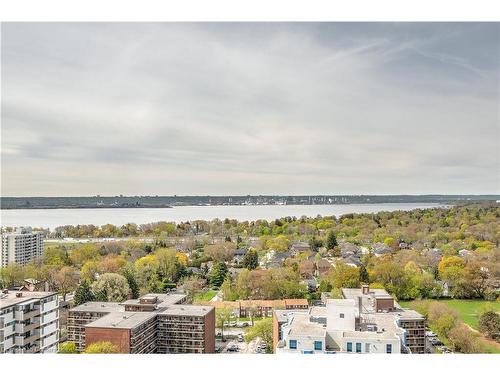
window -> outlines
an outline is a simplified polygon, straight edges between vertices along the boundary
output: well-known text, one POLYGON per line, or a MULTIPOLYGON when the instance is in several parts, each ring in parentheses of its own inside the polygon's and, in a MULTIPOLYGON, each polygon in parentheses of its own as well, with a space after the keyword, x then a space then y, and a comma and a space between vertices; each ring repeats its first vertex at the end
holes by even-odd
POLYGON ((352 352, 352 344, 353 343, 349 342, 347 344, 347 352, 352 352))
POLYGON ((386 353, 390 354, 391 352, 392 354, 392 344, 386 344, 386 353))
POLYGON ((314 349, 317 350, 322 350, 322 342, 320 341, 314 341, 314 349))
POLYGON ((362 346, 361 343, 356 343, 356 353, 360 353, 362 352, 361 348, 362 350, 362 346))
POLYGON ((370 343, 365 343, 365 351, 366 353, 370 353, 370 343))
POLYGON ((340 318, 344 318, 344 313, 340 313, 340 318))
POLYGON ((297 341, 295 340, 289 340, 289 348, 292 349, 297 349, 297 341))

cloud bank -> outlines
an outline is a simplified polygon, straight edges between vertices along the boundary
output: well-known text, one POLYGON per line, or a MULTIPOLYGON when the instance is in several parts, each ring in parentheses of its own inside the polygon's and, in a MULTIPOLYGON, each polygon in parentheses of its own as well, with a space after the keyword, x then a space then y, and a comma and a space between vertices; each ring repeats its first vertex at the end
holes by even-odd
POLYGON ((2 196, 145 195, 306 194, 354 194, 497 193, 499 186, 499 84, 500 24, 484 23, 407 24, 403 23, 205 23, 194 24, 160 23, 3 23, 2 28, 2 113, 1 118, 2 196))

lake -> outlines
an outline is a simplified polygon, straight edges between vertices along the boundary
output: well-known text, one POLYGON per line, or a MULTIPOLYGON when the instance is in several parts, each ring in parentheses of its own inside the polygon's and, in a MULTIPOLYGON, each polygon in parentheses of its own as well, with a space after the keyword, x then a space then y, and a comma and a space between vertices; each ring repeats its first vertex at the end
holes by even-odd
POLYGON ((418 203, 395 203, 391 204, 359 204, 337 205, 298 205, 220 206, 176 206, 172 208, 110 208, 88 209, 41 209, 1 210, 1 226, 27 226, 48 228, 52 229, 64 225, 90 224, 99 225, 109 224, 120 225, 131 223, 141 224, 162 221, 172 221, 211 220, 215 218, 226 219, 224 218, 236 219, 240 221, 262 219, 271 220, 287 216, 294 216, 298 217, 305 215, 310 217, 334 215, 338 216, 349 213, 371 213, 383 211, 409 210, 417 208, 423 208, 444 207, 440 204, 418 203))

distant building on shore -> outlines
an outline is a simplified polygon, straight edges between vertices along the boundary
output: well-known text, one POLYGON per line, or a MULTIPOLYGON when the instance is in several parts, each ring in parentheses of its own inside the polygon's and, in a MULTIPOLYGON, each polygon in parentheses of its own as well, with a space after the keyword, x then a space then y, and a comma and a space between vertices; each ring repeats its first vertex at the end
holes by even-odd
POLYGON ((21 265, 24 265, 43 255, 44 241, 44 236, 43 232, 35 232, 29 227, 21 227, 12 232, 2 232, 2 250, 0 254, 0 266, 5 267, 9 264, 13 263, 21 265))

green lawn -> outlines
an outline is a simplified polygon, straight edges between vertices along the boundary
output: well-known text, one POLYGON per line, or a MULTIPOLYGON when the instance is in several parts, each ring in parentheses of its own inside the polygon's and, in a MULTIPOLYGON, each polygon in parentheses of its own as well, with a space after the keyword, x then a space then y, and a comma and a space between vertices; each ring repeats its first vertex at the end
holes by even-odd
MULTIPOLYGON (((478 330, 478 316, 483 308, 487 306, 492 306, 496 311, 500 311, 500 302, 498 301, 467 300, 452 300, 438 300, 441 302, 456 310, 459 315, 459 318, 465 323, 474 329, 478 330)), ((398 303, 403 307, 410 307, 411 302, 407 301, 402 302, 398 303)))
POLYGON ((209 301, 219 292, 216 290, 210 290, 206 292, 201 294, 196 295, 194 298, 195 301, 209 301))

